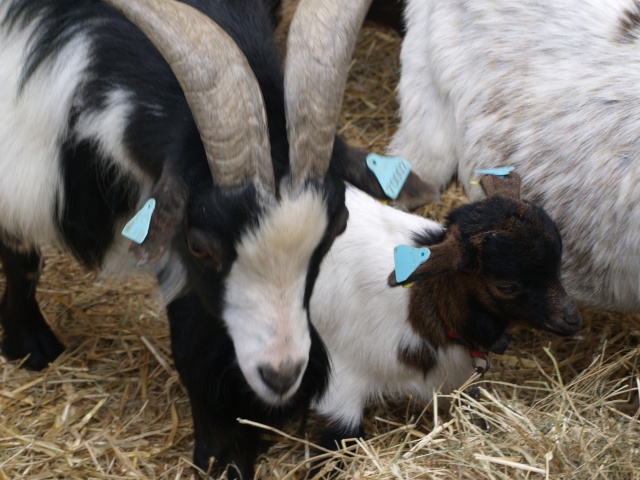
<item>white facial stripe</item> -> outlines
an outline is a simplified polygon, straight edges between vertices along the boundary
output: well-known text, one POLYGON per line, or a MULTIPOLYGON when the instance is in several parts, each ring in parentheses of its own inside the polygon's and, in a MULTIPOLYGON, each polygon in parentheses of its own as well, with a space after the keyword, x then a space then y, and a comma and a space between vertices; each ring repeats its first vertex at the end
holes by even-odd
POLYGON ((326 209, 320 193, 309 190, 292 199, 285 193, 281 201, 265 214, 258 228, 246 234, 237 248, 238 257, 227 279, 224 318, 235 347, 240 367, 252 388, 265 400, 272 403, 283 403, 298 389, 300 378, 284 396, 280 397, 266 387, 261 379, 257 367, 266 364, 277 370, 281 363, 286 361, 303 362, 306 368, 311 343, 303 300, 310 258, 322 239, 328 224, 326 209))

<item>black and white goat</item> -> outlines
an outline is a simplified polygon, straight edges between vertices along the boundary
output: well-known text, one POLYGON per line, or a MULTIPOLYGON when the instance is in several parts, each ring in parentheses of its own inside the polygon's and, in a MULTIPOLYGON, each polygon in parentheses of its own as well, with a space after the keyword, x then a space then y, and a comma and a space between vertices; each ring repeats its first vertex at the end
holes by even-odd
POLYGON ((445 225, 382 205, 364 193, 348 188, 346 201, 351 215, 345 233, 335 241, 321 269, 311 301, 311 319, 325 343, 331 359, 332 373, 327 391, 315 407, 327 420, 322 442, 328 448, 335 447, 334 440, 362 436, 362 414, 365 403, 408 393, 429 402, 434 390, 448 392, 462 385, 474 371, 474 357, 505 346, 505 328, 515 321, 563 335, 572 335, 582 327, 582 319, 573 301, 566 293, 559 279, 562 245, 557 228, 541 207, 520 199, 520 178, 513 173, 505 178, 486 176, 481 180, 489 198, 457 208, 449 214, 445 225), (394 246, 428 247, 431 256, 401 283, 414 283, 410 288, 388 288, 397 285, 394 269, 394 246))
POLYGON ((273 25, 267 1, 147 0, 0 0, 0 256, 8 280, 0 311, 4 335, 2 354, 41 370, 64 349, 45 322, 34 297, 42 261, 38 249, 48 243, 70 251, 87 266, 120 273, 139 266, 155 274, 167 303, 176 365, 191 397, 196 436, 195 463, 205 469, 213 455, 221 467, 233 463, 245 478, 250 477, 260 444, 258 432, 237 424, 237 416, 275 424, 307 405, 325 386, 328 364, 322 344, 308 321, 308 304, 322 258, 346 225, 343 178, 381 193, 362 156, 334 136, 349 60, 368 1, 307 0, 295 20, 283 79, 273 37, 273 25), (119 235, 124 225, 151 197, 156 201, 147 236, 141 244, 132 244, 119 235))
POLYGON ((410 158, 416 171, 441 187, 458 177, 473 200, 482 193, 468 184, 478 166, 513 165, 522 174, 524 195, 542 206, 557 223, 564 242, 563 280, 569 294, 581 304, 624 311, 640 311, 640 97, 640 3, 636 0, 490 0, 406 0, 405 19, 406 35, 402 46, 399 94, 401 121, 390 148, 391 153, 410 158))

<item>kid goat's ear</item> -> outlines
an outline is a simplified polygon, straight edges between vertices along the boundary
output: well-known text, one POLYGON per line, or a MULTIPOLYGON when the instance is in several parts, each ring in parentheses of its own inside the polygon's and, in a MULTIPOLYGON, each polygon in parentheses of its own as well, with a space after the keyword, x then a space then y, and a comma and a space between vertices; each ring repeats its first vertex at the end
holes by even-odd
POLYGON ((456 270, 460 268, 463 260, 463 247, 459 232, 458 227, 452 226, 447 233, 444 240, 440 243, 429 247, 430 255, 427 261, 418 266, 414 272, 405 280, 401 282, 396 281, 396 274, 395 270, 389 275, 388 280, 389 286, 394 287, 400 285, 405 285, 422 278, 426 278, 435 276, 447 271, 456 270))
POLYGON ((514 200, 520 200, 521 177, 516 172, 512 171, 507 176, 485 175, 480 179, 480 183, 485 193, 488 197, 498 195, 514 200))

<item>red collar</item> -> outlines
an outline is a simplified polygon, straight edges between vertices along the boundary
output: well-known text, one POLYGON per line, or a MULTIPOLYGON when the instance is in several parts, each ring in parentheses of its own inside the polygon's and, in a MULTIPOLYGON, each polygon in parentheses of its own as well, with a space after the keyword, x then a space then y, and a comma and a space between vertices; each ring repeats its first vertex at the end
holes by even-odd
POLYGON ((485 353, 473 347, 469 342, 465 341, 462 337, 452 330, 447 330, 447 337, 451 339, 456 343, 466 348, 471 356, 474 368, 477 373, 483 374, 490 369, 490 363, 489 359, 485 353))

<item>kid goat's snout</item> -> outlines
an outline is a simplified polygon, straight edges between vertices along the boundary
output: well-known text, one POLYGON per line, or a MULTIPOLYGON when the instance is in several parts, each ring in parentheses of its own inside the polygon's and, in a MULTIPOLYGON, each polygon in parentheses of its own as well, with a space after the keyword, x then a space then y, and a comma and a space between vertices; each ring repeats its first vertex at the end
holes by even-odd
POLYGON ((583 323, 581 315, 574 301, 564 292, 564 294, 558 303, 559 303, 556 313, 550 316, 550 322, 545 325, 548 329, 559 335, 568 336, 573 335, 582 329, 583 323))

